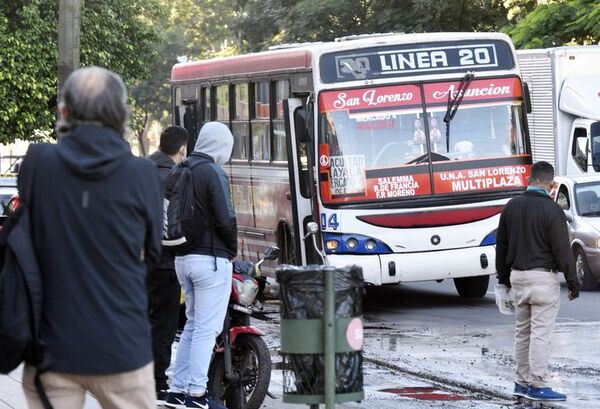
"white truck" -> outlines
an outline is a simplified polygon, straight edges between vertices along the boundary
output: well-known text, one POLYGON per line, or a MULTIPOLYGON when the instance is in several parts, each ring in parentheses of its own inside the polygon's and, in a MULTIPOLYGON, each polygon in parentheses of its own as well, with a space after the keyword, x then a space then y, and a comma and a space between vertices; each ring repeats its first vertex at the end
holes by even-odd
POLYGON ((544 160, 554 164, 556 175, 592 174, 600 171, 600 46, 574 46, 532 50, 518 50, 517 55, 523 81, 528 85, 531 102, 532 111, 528 116, 528 125, 534 162, 544 160))

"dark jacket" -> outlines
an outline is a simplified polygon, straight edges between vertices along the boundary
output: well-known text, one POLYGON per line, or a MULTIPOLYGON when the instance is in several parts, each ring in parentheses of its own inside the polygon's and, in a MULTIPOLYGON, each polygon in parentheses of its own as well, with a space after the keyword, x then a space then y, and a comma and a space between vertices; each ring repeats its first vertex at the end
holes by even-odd
POLYGON ((509 201, 501 215, 496 240, 496 267, 499 282, 510 285, 511 269, 526 270, 541 268, 556 270, 564 273, 569 288, 575 296, 578 295, 580 286, 576 275, 574 259, 570 246, 565 214, 558 205, 546 194, 539 192, 528 190, 521 195, 509 201))
POLYGON ((125 140, 113 130, 94 125, 80 125, 45 152, 36 170, 30 207, 34 246, 43 276, 43 308, 40 337, 46 343, 50 361, 49 369, 58 372, 93 375, 112 374, 138 369, 152 361, 145 281, 146 269, 160 261, 162 221, 162 187, 155 166, 147 160, 133 157, 125 140))
POLYGON ((195 199, 201 204, 197 207, 207 210, 207 224, 209 228, 199 234, 198 239, 194 247, 183 254, 198 254, 226 258, 230 260, 237 255, 237 229, 235 213, 232 205, 229 187, 229 182, 227 176, 221 167, 217 165, 209 155, 193 151, 188 160, 192 168, 192 176, 194 184, 195 199))
MULTIPOLYGON (((170 173, 172 168, 175 166, 175 162, 166 154, 160 151, 156 151, 147 158, 154 162, 156 166, 164 187, 166 188, 167 178, 170 173)), ((155 267, 158 269, 165 269, 174 270, 174 253, 167 251, 163 246, 162 257, 160 263, 155 267)))

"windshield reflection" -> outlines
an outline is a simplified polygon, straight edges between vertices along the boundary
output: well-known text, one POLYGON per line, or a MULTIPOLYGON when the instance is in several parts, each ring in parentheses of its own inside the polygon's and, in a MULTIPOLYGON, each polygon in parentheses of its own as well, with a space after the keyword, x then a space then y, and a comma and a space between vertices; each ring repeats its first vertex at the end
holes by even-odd
POLYGON ((329 145, 330 155, 340 156, 361 154, 365 156, 365 165, 367 169, 391 167, 428 161, 427 138, 425 134, 429 131, 430 151, 438 155, 432 155, 433 161, 458 160, 467 160, 513 156, 526 153, 521 122, 521 105, 517 103, 503 103, 479 105, 461 105, 452 121, 449 134, 443 121, 444 107, 431 107, 424 118, 421 110, 408 109, 402 110, 393 108, 375 113, 357 113, 353 114, 349 111, 326 111, 321 113, 321 142, 329 145))

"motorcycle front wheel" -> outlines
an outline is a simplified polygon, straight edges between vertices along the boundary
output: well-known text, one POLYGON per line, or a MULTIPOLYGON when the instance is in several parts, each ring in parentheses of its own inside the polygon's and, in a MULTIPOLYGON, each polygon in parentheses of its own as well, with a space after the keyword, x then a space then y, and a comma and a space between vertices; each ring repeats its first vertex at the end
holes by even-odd
POLYGON ((263 339, 253 335, 241 334, 236 338, 235 346, 232 350, 232 362, 234 371, 240 375, 240 382, 231 382, 226 379, 224 357, 222 353, 214 357, 209 369, 208 389, 220 403, 224 403, 228 409, 259 409, 266 396, 270 381, 271 371, 271 360, 268 348, 263 339))

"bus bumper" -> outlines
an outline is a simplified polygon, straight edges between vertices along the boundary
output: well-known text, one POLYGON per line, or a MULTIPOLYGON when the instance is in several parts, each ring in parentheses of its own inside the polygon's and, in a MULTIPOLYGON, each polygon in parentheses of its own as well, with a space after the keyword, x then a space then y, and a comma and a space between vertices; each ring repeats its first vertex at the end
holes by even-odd
POLYGON ((428 281, 495 274, 495 247, 491 246, 486 246, 428 252, 387 254, 383 255, 328 255, 327 259, 330 265, 340 267, 354 264, 362 267, 364 280, 368 284, 374 285, 395 284, 405 282, 428 281))

